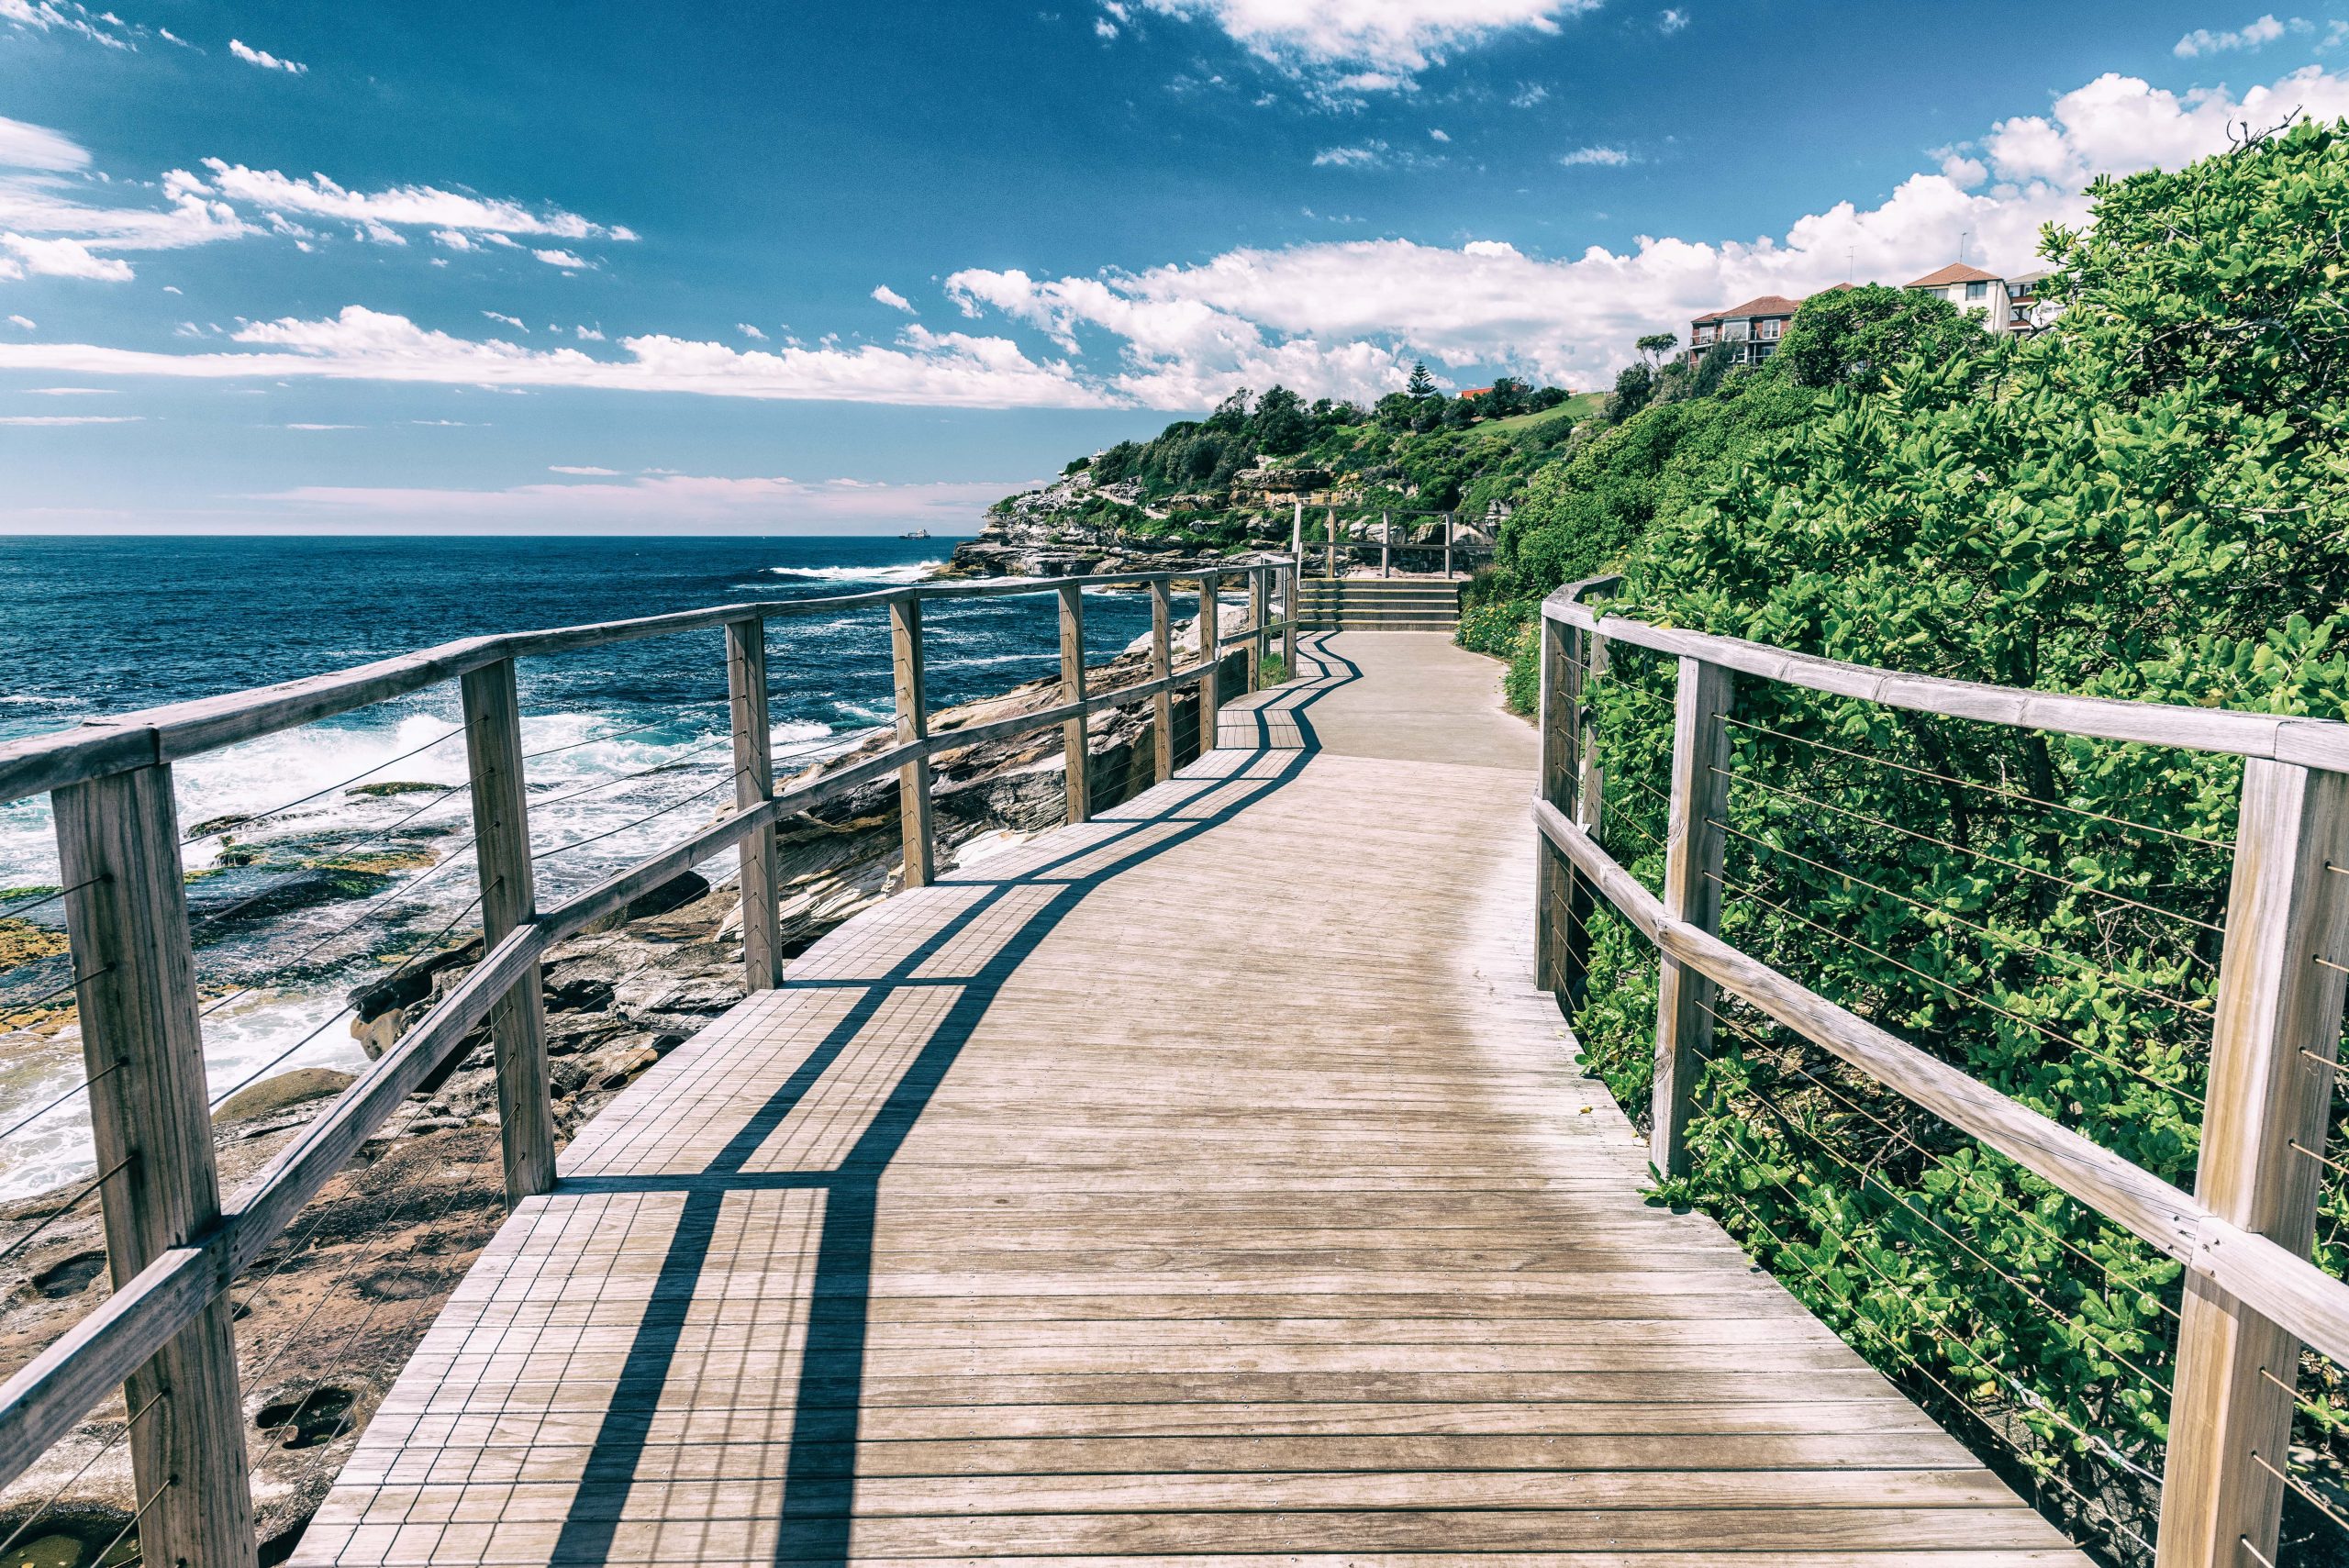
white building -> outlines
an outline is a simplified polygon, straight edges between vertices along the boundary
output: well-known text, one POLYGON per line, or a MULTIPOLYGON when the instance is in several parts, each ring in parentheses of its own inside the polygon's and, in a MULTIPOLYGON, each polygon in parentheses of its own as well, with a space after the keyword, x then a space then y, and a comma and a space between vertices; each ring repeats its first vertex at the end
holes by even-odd
POLYGON ((2038 292, 2038 286, 2049 274, 2039 271, 2009 279, 1964 263, 1953 263, 1905 285, 1908 290, 1942 295, 1963 312, 1982 311, 1984 328, 1993 333, 2031 333, 2043 327, 2053 315, 2038 292))

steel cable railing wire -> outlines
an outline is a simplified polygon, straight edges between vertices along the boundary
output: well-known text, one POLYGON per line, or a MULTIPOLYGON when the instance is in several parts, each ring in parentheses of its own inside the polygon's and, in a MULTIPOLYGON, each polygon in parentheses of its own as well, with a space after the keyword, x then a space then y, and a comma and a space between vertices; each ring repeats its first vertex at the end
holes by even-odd
POLYGON ((41 894, 24 902, 0 909, 0 919, 17 917, 28 910, 39 908, 61 900, 77 892, 110 881, 110 875, 103 873, 100 876, 86 879, 82 882, 41 894))
POLYGON ((137 1152, 133 1151, 96 1176, 59 1207, 51 1210, 28 1230, 0 1250, 0 1262, 5 1262, 23 1251, 57 1221, 73 1211, 102 1188, 105 1183, 118 1174, 136 1160, 137 1152))
MULTIPOLYGON (((1897 1364, 1926 1380, 1958 1409, 1979 1420, 1976 1400, 1950 1386, 1886 1329, 1869 1318, 1854 1313, 1850 1320, 1873 1333, 1897 1364)), ((1747 1224, 1765 1237, 1779 1255, 1792 1258, 1814 1281, 1829 1301, 1839 1302, 1845 1298, 1821 1269, 1791 1243, 1779 1236, 1740 1194, 1730 1192, 1724 1194, 1740 1209, 1747 1224)), ((2159 1480, 2092 1434, 2072 1425, 2075 1434, 2124 1470, 2159 1485, 2159 1480)), ((2084 1495, 2054 1471, 2030 1466, 2035 1480, 2050 1482, 2086 1508, 2100 1508, 2110 1515, 2109 1507, 2084 1495)), ((2109 1539, 2125 1538, 2148 1555, 2154 1551, 2152 1543, 2116 1518, 2097 1529, 2109 1539)), ((1888 1292, 1916 1308, 1920 1320, 1935 1320, 1910 1294, 1887 1281, 1888 1292)), ((2030 1397, 2037 1408, 2046 1408, 2034 1396, 2030 1397)), ((2050 1411, 2064 1425, 2059 1413, 2050 1411)))
MULTIPOLYGON (((95 1450, 74 1473, 58 1485, 5 1539, 0 1539, 0 1559, 15 1547, 65 1494, 106 1455, 128 1437, 138 1423, 170 1396, 168 1387, 154 1394, 126 1419, 121 1429, 95 1450)), ((103 1553, 90 1560, 93 1564, 103 1562, 103 1553)))
POLYGON ((182 839, 179 848, 184 849, 206 839, 224 837, 239 829, 271 819, 293 808, 349 787, 403 761, 406 761, 465 733, 461 726, 346 779, 331 784, 259 813, 238 816, 217 828, 182 839))
POLYGON ((0 1129, 0 1145, 9 1139, 127 1065, 127 1059, 118 1058, 105 1068, 76 1084, 5 1129, 0 1129))

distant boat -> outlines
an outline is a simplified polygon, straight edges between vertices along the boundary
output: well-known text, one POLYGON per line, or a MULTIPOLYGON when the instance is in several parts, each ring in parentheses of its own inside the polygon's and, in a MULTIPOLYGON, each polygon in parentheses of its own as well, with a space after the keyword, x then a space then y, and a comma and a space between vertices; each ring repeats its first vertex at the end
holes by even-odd
POLYGON ((897 537, 907 539, 927 539, 932 537, 927 528, 918 528, 901 533, 897 537))

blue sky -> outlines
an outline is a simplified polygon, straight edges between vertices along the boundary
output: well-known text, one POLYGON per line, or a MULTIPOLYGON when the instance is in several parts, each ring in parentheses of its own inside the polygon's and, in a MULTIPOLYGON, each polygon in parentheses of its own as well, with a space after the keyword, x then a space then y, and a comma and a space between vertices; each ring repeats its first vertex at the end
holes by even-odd
POLYGON ((2271 12, 2195 4, 1632 4, 1623 0, 1073 0, 1021 5, 672 7, 598 3, 331 6, 128 0, 108 12, 55 0, 0 0, 0 531, 841 531, 971 526, 985 500, 1244 384, 1370 398, 1421 357, 1456 385, 1508 372, 1581 388, 1604 384, 1635 336, 1760 293, 1800 294, 1850 275, 1898 283, 1956 257, 2021 271, 2043 221, 2077 218, 2095 172, 2174 164, 2223 144, 2229 121, 2349 112, 2342 0, 2271 12))

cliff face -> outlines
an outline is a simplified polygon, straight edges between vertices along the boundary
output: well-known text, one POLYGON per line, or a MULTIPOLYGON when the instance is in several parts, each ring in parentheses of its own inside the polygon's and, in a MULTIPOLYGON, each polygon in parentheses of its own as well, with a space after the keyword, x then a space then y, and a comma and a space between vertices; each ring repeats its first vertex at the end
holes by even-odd
POLYGON ((957 577, 1029 576, 1053 577, 1176 567, 1235 550, 1286 550, 1293 516, 1287 501, 1268 495, 1258 501, 1193 494, 1170 496, 1144 505, 1140 486, 1130 481, 1098 486, 1083 472, 1008 499, 991 511, 980 536, 957 547, 941 575, 957 577), (1173 522, 1177 513, 1217 508, 1219 520, 1211 539, 1173 522))

